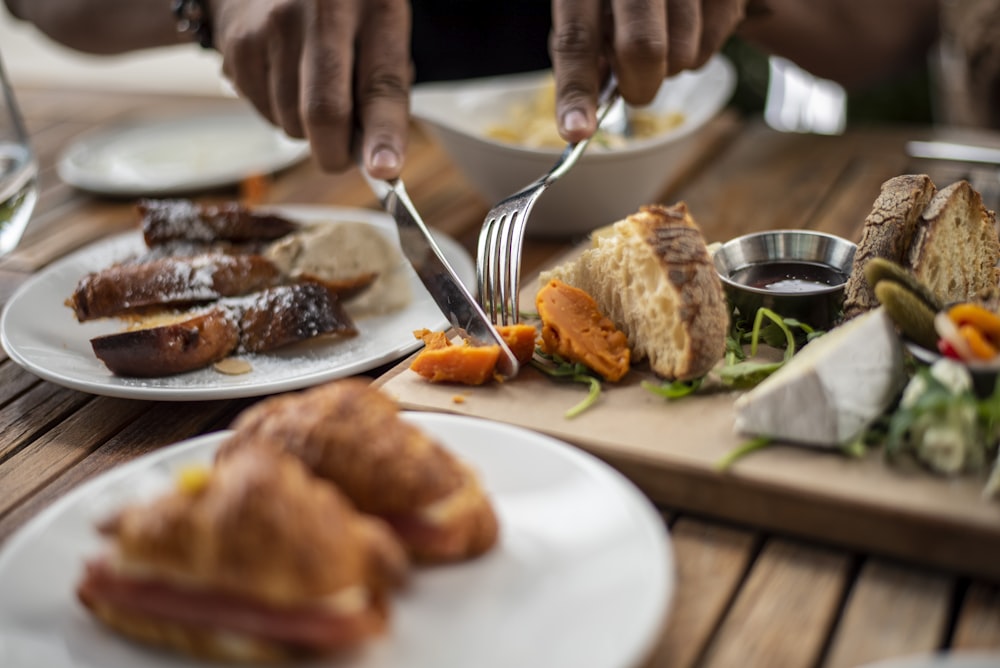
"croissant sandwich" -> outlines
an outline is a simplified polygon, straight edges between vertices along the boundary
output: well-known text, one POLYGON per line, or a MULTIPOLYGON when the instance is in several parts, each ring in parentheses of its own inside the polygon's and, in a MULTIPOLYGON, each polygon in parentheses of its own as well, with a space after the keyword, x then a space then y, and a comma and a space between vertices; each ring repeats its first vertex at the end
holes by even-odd
POLYGON ((218 457, 222 460, 248 449, 282 450, 298 456, 317 476, 330 480, 351 499, 358 509, 386 519, 415 559, 426 562, 456 561, 484 553, 497 542, 498 524, 492 507, 473 471, 425 433, 399 417, 397 403, 359 379, 346 379, 300 392, 267 399, 243 412, 233 424, 234 434, 221 446, 218 457))
POLYGON ((244 450, 229 457, 214 468, 180 477, 177 489, 149 503, 127 507, 100 528, 110 542, 104 554, 88 562, 77 592, 80 601, 104 624, 134 639, 214 660, 272 661, 324 654, 353 647, 386 629, 389 590, 406 578, 406 554, 382 521, 360 515, 334 487, 316 478, 294 457, 258 450, 244 450))

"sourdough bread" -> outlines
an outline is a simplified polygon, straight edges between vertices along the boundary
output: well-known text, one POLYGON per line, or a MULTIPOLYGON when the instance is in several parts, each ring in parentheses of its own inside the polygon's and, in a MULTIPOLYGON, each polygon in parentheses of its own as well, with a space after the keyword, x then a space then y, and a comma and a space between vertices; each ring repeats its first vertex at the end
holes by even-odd
POLYGON ((873 289, 865 278, 865 267, 873 257, 885 258, 905 268, 943 304, 996 299, 1000 294, 1000 243, 994 212, 986 209, 978 192, 966 181, 959 181, 938 192, 927 175, 903 175, 885 182, 870 214, 866 219, 855 257, 852 272, 845 289, 844 318, 852 318, 878 305, 873 289))
POLYGON ((995 225, 995 214, 985 208, 979 193, 966 181, 959 181, 938 192, 923 211, 908 252, 906 263, 917 279, 925 285, 945 304, 977 299, 998 288, 996 267, 1000 259, 1000 246, 995 225))
POLYGON ((872 258, 884 258, 903 266, 922 212, 935 194, 936 189, 928 175, 903 175, 892 178, 884 183, 870 213, 864 222, 861 240, 858 245, 851 274, 845 287, 844 316, 849 319, 878 305, 878 301, 864 274, 863 267, 872 258))
POLYGON ((659 376, 669 379, 692 379, 706 374, 724 355, 729 313, 721 281, 713 265, 700 229, 682 202, 671 206, 648 205, 621 221, 593 233, 591 246, 577 258, 540 275, 540 285, 559 279, 590 294, 609 318, 628 338, 633 360, 648 359, 651 369, 659 376))

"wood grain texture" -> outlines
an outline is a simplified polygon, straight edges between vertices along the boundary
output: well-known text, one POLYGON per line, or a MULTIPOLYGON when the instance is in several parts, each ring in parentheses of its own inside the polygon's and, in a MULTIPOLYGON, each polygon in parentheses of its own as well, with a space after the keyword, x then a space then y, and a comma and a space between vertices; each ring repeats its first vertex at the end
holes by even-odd
POLYGON ((157 403, 135 420, 41 490, 0 518, 0 544, 27 520, 40 512, 56 499, 78 485, 116 466, 159 448, 205 433, 227 427, 238 411, 248 403, 246 400, 231 402, 157 403))
POLYGON ((943 646, 948 631, 951 597, 956 585, 956 578, 942 574, 872 558, 864 563, 847 599, 840 621, 834 633, 828 655, 822 665, 826 668, 848 668, 909 653, 932 652, 943 646))
POLYGON ((649 668, 664 666, 680 668, 696 665, 723 614, 736 594, 755 552, 758 538, 753 532, 682 516, 671 528, 671 539, 677 566, 676 589, 673 601, 673 609, 664 634, 654 652, 645 665, 649 668))
POLYGON ((965 650, 980 649, 1000 650, 1000 583, 994 582, 973 582, 969 587, 964 597, 951 642, 952 647, 965 650))
POLYGON ((706 668, 739 666, 743 668, 785 666, 812 666, 819 660, 829 632, 835 623, 839 605, 848 584, 850 557, 846 554, 778 539, 770 539, 762 550, 711 644, 701 665, 706 668))

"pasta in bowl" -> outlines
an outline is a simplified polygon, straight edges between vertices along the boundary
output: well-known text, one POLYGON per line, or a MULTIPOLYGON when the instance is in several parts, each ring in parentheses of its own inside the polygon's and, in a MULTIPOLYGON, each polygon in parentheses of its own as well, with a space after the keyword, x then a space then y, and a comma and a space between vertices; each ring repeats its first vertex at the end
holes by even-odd
MULTIPOLYGON (((695 133, 721 111, 735 88, 735 70, 723 56, 714 56, 703 68, 666 79, 652 104, 642 108, 627 108, 631 129, 627 136, 600 132, 572 171, 553 184, 533 209, 526 233, 533 236, 564 237, 584 234, 623 217, 641 205, 656 202, 671 178, 677 175, 686 138, 695 133)), ((555 129, 551 72, 544 71, 472 80, 417 85, 412 94, 412 113, 424 130, 440 144, 458 168, 490 205, 531 183, 550 169, 565 146, 555 129)))

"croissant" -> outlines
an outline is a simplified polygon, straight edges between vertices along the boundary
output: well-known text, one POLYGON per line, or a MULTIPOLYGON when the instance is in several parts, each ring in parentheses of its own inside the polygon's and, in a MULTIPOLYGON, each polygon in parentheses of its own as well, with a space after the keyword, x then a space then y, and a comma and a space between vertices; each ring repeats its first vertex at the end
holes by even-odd
POLYGON ((295 457, 249 449, 234 455, 151 503, 127 507, 101 527, 111 546, 107 553, 88 562, 77 590, 78 599, 105 625, 138 640, 214 660, 272 661, 324 654, 355 646, 387 628, 389 590, 405 581, 408 564, 404 551, 382 521, 360 515, 334 487, 313 477, 295 457))
POLYGON ((397 404, 361 379, 345 379, 296 393, 269 398, 244 411, 233 423, 234 434, 220 446, 220 460, 246 449, 280 450, 296 455, 317 475, 332 482, 346 494, 359 510, 381 517, 391 525, 414 559, 426 562, 457 561, 489 551, 498 539, 498 523, 490 502, 472 470, 420 429, 399 417, 397 404))

